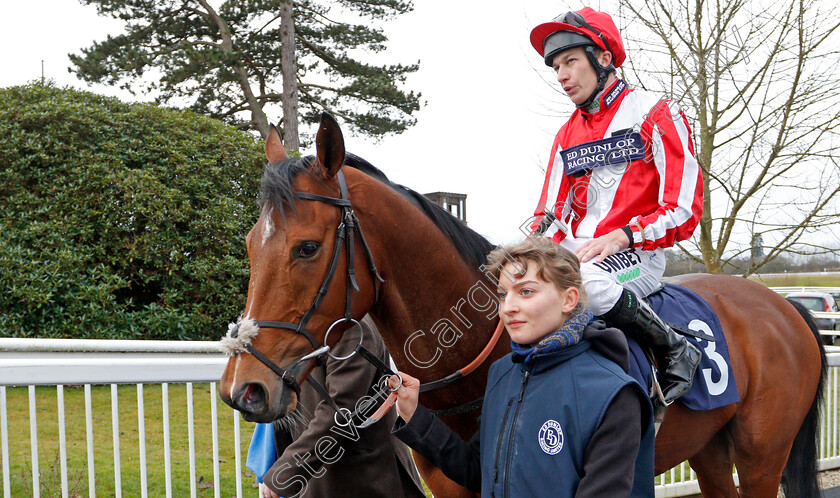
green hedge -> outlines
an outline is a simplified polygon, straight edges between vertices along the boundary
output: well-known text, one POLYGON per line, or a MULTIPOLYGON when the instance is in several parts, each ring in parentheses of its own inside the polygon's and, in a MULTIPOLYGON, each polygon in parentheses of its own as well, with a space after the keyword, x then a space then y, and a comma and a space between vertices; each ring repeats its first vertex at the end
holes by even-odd
POLYGON ((243 240, 258 215, 256 200, 264 157, 259 140, 220 122, 189 112, 162 108, 155 105, 132 103, 46 83, 0 89, 0 333, 5 336, 36 337, 163 339, 219 339, 226 323, 236 317, 244 305, 249 270, 243 240))

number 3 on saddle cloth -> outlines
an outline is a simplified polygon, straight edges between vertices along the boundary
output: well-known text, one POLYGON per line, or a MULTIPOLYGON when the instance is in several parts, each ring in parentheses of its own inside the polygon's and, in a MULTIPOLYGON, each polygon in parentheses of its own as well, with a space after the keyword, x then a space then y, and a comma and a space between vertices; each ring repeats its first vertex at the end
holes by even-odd
MULTIPOLYGON (((689 329, 705 335, 712 335, 716 341, 710 341, 689 335, 683 335, 702 351, 702 358, 690 390, 677 400, 692 410, 709 410, 734 403, 740 400, 734 376, 731 368, 728 347, 719 321, 714 311, 700 296, 683 286, 665 283, 663 288, 646 298, 655 312, 665 321, 678 327, 674 329, 689 329)), ((637 379, 643 386, 651 386, 651 367, 641 346, 633 340, 628 338, 628 344, 630 351, 630 375, 637 379)))

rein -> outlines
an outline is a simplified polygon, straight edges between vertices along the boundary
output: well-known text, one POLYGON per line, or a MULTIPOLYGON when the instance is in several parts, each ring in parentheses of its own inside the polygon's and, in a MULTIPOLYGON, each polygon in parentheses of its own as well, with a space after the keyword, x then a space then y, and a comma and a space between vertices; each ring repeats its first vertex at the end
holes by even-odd
MULTIPOLYGON (((303 192, 295 192, 295 198, 320 202, 338 207, 342 210, 342 217, 336 231, 336 242, 325 278, 310 306, 298 323, 264 320, 241 320, 229 325, 228 335, 221 340, 221 348, 230 355, 248 352, 274 372, 291 389, 300 395, 300 386, 296 376, 296 370, 307 361, 313 359, 323 360, 325 355, 337 361, 347 360, 357 353, 390 378, 397 375, 392 369, 362 345, 364 337, 363 329, 358 321, 352 318, 352 294, 359 291, 355 276, 354 264, 355 258, 354 235, 358 234, 368 262, 368 267, 374 282, 374 305, 378 302, 381 284, 386 282, 379 274, 358 220, 352 208, 343 172, 339 170, 337 174, 341 199, 303 192), (324 345, 320 345, 306 325, 314 312, 320 305, 328 291, 337 270, 338 263, 344 244, 346 244, 347 264, 346 307, 344 316, 333 323, 328 329, 324 337, 324 345), (291 368, 283 369, 254 347, 252 343, 260 328, 273 328, 291 330, 306 337, 314 349, 293 363, 291 368), (359 343, 350 354, 342 357, 333 356, 327 343, 329 335, 336 325, 348 322, 360 326, 362 333, 359 343)), ((495 347, 504 327, 500 320, 490 340, 479 355, 465 367, 441 379, 421 385, 420 392, 426 392, 444 387, 471 373, 483 363, 495 347)), ((350 424, 355 413, 346 408, 340 408, 324 387, 309 375, 306 379, 322 397, 335 411, 335 422, 342 427, 350 424), (340 412, 347 422, 341 423, 337 418, 340 412)), ((396 400, 398 390, 402 388, 402 379, 399 385, 393 388, 386 384, 390 392, 382 406, 357 428, 369 427, 385 415, 396 400)), ((466 404, 443 410, 441 416, 463 413, 480 408, 482 397, 466 404)), ((376 396, 384 395, 384 390, 376 396)))
POLYGON ((491 338, 480 354, 470 363, 463 368, 441 379, 421 385, 420 392, 426 392, 444 387, 461 378, 471 373, 479 367, 486 359, 495 347, 504 328, 504 323, 500 320, 491 338))

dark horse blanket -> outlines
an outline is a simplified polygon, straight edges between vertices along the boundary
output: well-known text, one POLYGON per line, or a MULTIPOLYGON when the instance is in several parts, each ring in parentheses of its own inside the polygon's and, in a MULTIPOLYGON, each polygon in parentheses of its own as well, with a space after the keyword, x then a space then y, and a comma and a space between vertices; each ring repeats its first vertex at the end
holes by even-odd
MULTIPOLYGON (((687 407, 696 410, 708 410, 735 403, 740 400, 734 376, 731 368, 728 349, 721 325, 715 313, 707 303, 697 294, 685 287, 673 284, 666 284, 663 289, 647 298, 655 312, 665 321, 714 336, 714 342, 686 335, 687 339, 696 345, 703 353, 702 359, 690 391, 678 400, 687 407)), ((628 339, 630 351, 630 374, 646 387, 651 385, 651 369, 642 349, 635 341, 628 339)))

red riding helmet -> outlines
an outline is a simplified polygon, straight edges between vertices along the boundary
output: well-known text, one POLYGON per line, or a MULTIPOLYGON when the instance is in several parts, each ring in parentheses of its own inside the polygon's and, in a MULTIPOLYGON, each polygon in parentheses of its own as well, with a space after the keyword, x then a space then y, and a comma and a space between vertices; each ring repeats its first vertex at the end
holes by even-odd
POLYGON ((531 44, 540 55, 544 57, 546 65, 552 66, 553 57, 563 50, 580 46, 593 45, 611 53, 613 57, 613 67, 620 67, 626 58, 624 46, 618 29, 609 14, 586 7, 578 11, 566 13, 556 17, 550 22, 541 24, 534 28, 530 35, 531 44))

